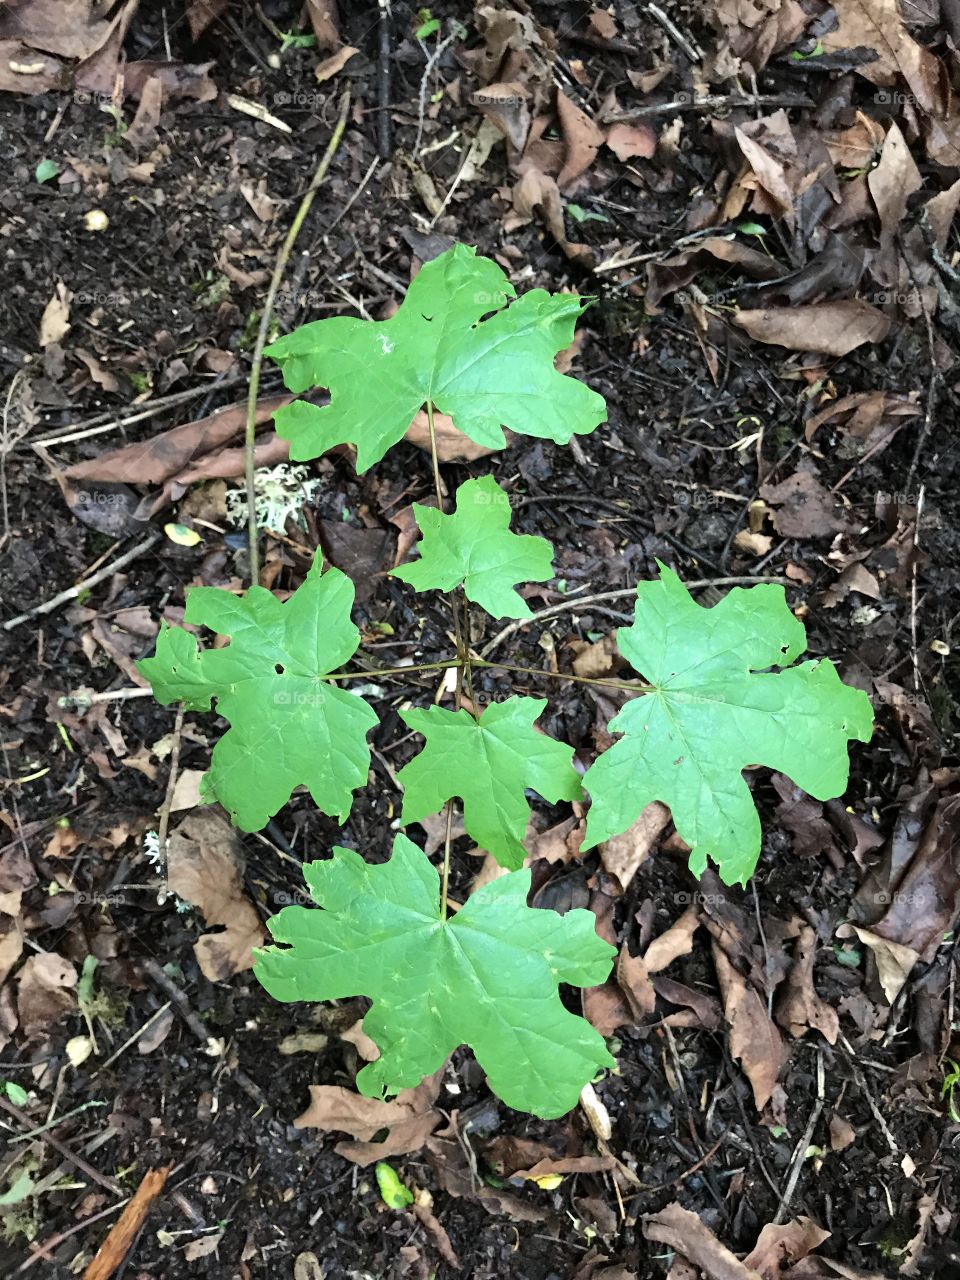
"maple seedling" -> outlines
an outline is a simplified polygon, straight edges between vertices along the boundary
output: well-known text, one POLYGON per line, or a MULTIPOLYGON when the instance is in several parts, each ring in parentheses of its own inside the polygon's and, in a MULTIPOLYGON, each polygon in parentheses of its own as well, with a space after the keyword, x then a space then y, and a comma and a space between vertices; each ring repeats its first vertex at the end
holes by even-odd
MULTIPOLYGON (((867 695, 843 684, 829 659, 798 661, 807 638, 777 583, 734 588, 713 608, 700 607, 671 568, 638 585, 634 624, 617 631, 618 649, 642 681, 616 683, 635 694, 609 724, 617 738, 580 779, 571 748, 536 728, 547 700, 515 694, 480 711, 472 680, 477 669, 521 670, 525 680, 577 678, 478 659, 470 645, 470 603, 495 618, 531 618, 518 586, 552 577, 552 546, 543 538, 512 533, 510 497, 490 475, 468 480, 457 489, 453 512, 445 512, 433 415, 440 410, 468 437, 489 449, 504 447, 503 429, 565 443, 606 419, 603 397, 555 368, 556 355, 569 345, 586 300, 534 289, 519 298, 497 264, 459 244, 421 268, 396 315, 381 323, 341 317, 309 323, 269 347, 291 391, 327 388, 328 406, 297 400, 277 412, 277 427, 295 460, 310 460, 336 445, 352 444, 360 472, 379 461, 425 409, 430 432, 435 506, 415 504, 420 556, 392 572, 414 590, 447 593, 457 652, 417 666, 376 669, 376 678, 408 680, 411 671, 454 671, 454 709, 407 707, 399 715, 424 744, 396 777, 403 790, 401 826, 447 810, 442 869, 401 833, 387 862, 370 863, 349 848, 303 867, 315 908, 288 905, 268 922, 275 944, 256 952, 255 974, 270 994, 284 1001, 370 998, 363 1027, 380 1052, 356 1078, 361 1092, 378 1097, 419 1083, 464 1043, 472 1048, 494 1091, 510 1106, 550 1119, 569 1110, 598 1071, 615 1065, 599 1033, 562 1003, 558 985, 591 986, 605 981, 615 953, 584 909, 558 913, 527 906, 531 872, 523 869, 530 789, 551 803, 589 798, 586 849, 625 831, 651 801, 667 803, 698 877, 712 858, 724 883, 746 883, 760 858, 761 824, 743 772, 751 764, 778 769, 820 801, 841 795, 847 784, 849 740, 869 741, 873 718, 867 695), (461 801, 465 832, 506 870, 451 913, 448 895, 453 800, 461 801)), ((154 657, 138 664, 159 701, 207 711, 213 700, 230 727, 213 750, 202 794, 221 803, 242 830, 258 830, 304 785, 321 811, 345 822, 369 771, 368 736, 378 716, 349 686, 372 672, 344 669, 358 647, 353 584, 318 553, 303 583, 284 603, 256 584, 242 596, 211 587, 189 590, 184 620, 231 638, 227 647, 200 649, 193 633, 163 625, 154 657)))

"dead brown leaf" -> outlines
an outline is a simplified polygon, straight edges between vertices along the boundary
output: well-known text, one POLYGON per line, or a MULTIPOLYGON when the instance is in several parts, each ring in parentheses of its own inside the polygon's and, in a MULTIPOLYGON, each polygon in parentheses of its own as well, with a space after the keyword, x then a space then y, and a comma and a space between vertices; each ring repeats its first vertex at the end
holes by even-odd
POLYGON ((651 315, 659 315, 658 304, 669 294, 686 286, 703 271, 719 263, 738 267, 752 279, 773 280, 780 274, 780 270, 769 256, 732 238, 712 236, 700 241, 697 245, 661 262, 650 262, 647 267, 647 284, 644 301, 645 310, 651 315))
POLYGON ((905 395, 879 390, 850 395, 832 402, 808 420, 805 427, 805 438, 808 442, 822 426, 836 422, 844 434, 861 442, 864 449, 872 448, 883 436, 889 435, 900 419, 906 420, 922 413, 915 393, 905 395))
POLYGON ((939 801, 926 825, 915 853, 895 889, 887 891, 888 908, 882 918, 871 926, 876 935, 898 945, 907 947, 926 963, 932 961, 944 937, 954 926, 960 914, 960 797, 952 796, 939 801))
POLYGON ((398 1155, 419 1151, 443 1117, 433 1106, 439 1093, 443 1069, 412 1089, 403 1090, 391 1101, 369 1098, 341 1086, 310 1086, 310 1105, 293 1123, 296 1128, 317 1128, 324 1132, 348 1133, 355 1141, 339 1141, 333 1149, 346 1159, 363 1166, 398 1155), (381 1130, 388 1130, 382 1141, 372 1141, 381 1130))
POLYGON ((698 1215, 683 1208, 677 1203, 672 1203, 657 1213, 645 1215, 641 1218, 642 1230, 645 1239, 666 1245, 698 1267, 711 1280, 764 1280, 760 1273, 737 1259, 702 1222, 698 1215))
POLYGON ((883 312, 858 298, 790 307, 775 307, 739 311, 732 319, 755 340, 797 351, 812 351, 839 359, 865 343, 877 343, 888 335, 892 322, 883 312))
POLYGON ((344 46, 317 66, 315 70, 315 77, 318 82, 324 82, 334 77, 359 50, 350 46, 344 46))
POLYGON ((810 470, 800 470, 777 485, 765 484, 760 487, 760 496, 774 508, 773 521, 778 533, 785 538, 820 538, 848 530, 849 526, 836 499, 810 470))
POLYGON ((822 1228, 808 1217, 802 1216, 791 1222, 777 1225, 769 1224, 764 1226, 752 1251, 744 1260, 744 1265, 757 1271, 764 1280, 780 1280, 781 1276, 788 1274, 784 1269, 805 1257, 831 1236, 831 1232, 822 1228))
POLYGON ((17 1009, 21 1029, 28 1040, 44 1035, 77 1007, 74 990, 79 982, 76 970, 68 960, 53 952, 43 952, 29 956, 15 977, 18 986, 17 1009))
POLYGON ((529 102, 531 95, 528 89, 518 81, 488 84, 471 96, 470 100, 496 128, 519 154, 524 150, 530 132, 531 116, 529 102))
MULTIPOLYGON (((238 403, 217 411, 209 416, 157 434, 144 441, 114 450, 66 468, 64 475, 69 481, 94 480, 142 485, 162 483, 177 476, 204 456, 218 449, 243 433, 246 419, 246 403, 238 403)), ((285 395, 263 399, 257 403, 257 425, 267 422, 280 407, 288 403, 292 397, 285 395)))
MULTIPOLYGON (((458 430, 449 416, 435 411, 434 418, 438 457, 442 462, 471 461, 491 454, 497 451, 478 444, 458 430)), ((403 438, 428 453, 431 448, 429 425, 426 411, 419 410, 403 438)), ((508 444, 512 437, 511 433, 505 432, 508 444)))
POLYGON ((897 75, 902 75, 925 113, 944 114, 940 82, 940 65, 935 55, 912 38, 907 31, 895 0, 835 0, 836 28, 821 35, 822 47, 826 53, 843 50, 869 50, 874 57, 859 57, 854 64, 857 72, 874 84, 888 86, 895 84, 897 75))
POLYGON ((618 879, 622 888, 626 889, 636 872, 652 851, 658 837, 671 820, 669 808, 656 801, 647 805, 633 825, 625 832, 603 843, 600 848, 600 856, 604 868, 618 879))
POLYGON ((657 143, 657 135, 650 126, 641 124, 622 124, 615 124, 608 129, 605 139, 606 146, 623 162, 637 157, 650 158, 655 154, 657 143))
POLYGON ((307 10, 319 49, 324 52, 336 50, 339 44, 339 14, 336 0, 307 0, 307 10))
POLYGON ((879 161, 867 176, 868 187, 876 205, 881 224, 880 249, 889 249, 905 214, 909 196, 922 186, 922 178, 897 122, 891 122, 883 146, 879 161))
POLYGON ((631 956, 625 943, 621 948, 616 964, 615 974, 618 985, 625 998, 634 1022, 638 1022, 655 1010, 656 995, 644 960, 638 956, 631 956))
POLYGON ((776 1020, 793 1038, 800 1038, 810 1029, 817 1029, 831 1045, 835 1044, 839 1033, 839 1018, 836 1010, 824 1002, 816 992, 813 981, 817 944, 816 932, 811 926, 804 926, 795 944, 793 964, 779 993, 774 1010, 776 1020))
POLYGON ((844 1150, 856 1140, 856 1130, 847 1120, 835 1113, 830 1119, 829 1127, 831 1150, 837 1151, 844 1150))
POLYGON ((190 0, 187 12, 187 16, 191 37, 195 42, 210 25, 226 11, 230 0, 190 0))
POLYGON ((676 959, 691 952, 693 948, 693 936, 699 926, 699 915, 696 906, 691 905, 671 926, 651 942, 644 953, 644 960, 648 973, 655 974, 666 968, 676 959))
POLYGON ((46 306, 40 321, 38 341, 42 349, 60 341, 69 331, 71 327, 69 320, 71 301, 74 295, 64 284, 62 280, 57 280, 55 293, 46 306))
POLYGON ((892 1005, 920 957, 918 952, 907 946, 890 941, 867 929, 854 925, 853 928, 862 942, 870 949, 877 967, 878 980, 888 1002, 892 1005))
POLYGON ((167 864, 168 882, 173 891, 200 910, 207 924, 224 926, 222 932, 204 934, 193 947, 201 970, 210 981, 223 981, 238 972, 251 968, 253 963, 252 949, 264 943, 265 932, 255 908, 244 892, 242 877, 242 852, 235 830, 212 808, 200 808, 191 813, 172 834, 169 841, 167 864))
POLYGON ((566 646, 576 655, 572 664, 574 673, 579 676, 590 678, 607 678, 617 675, 628 664, 620 653, 617 645, 615 632, 611 632, 595 642, 573 640, 566 646))
POLYGON ((770 1098, 780 1072, 788 1056, 786 1044, 767 1013, 766 1006, 755 989, 733 965, 721 947, 714 941, 713 955, 724 1008, 724 1014, 729 1030, 730 1055, 739 1061, 752 1087, 757 1111, 763 1110, 770 1098))

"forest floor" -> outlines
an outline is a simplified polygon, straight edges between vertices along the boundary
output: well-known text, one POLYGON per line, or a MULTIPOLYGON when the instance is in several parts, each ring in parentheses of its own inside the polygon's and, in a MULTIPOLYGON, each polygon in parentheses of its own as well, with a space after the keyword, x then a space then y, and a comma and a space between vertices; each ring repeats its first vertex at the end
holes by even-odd
MULTIPOLYGON (((0 1273, 80 1275, 106 1239, 110 1274, 133 1277, 520 1277, 525 1280, 817 1280, 960 1275, 960 1022, 956 1006, 960 857, 957 773, 960 511, 957 431, 960 155, 960 8, 954 0, 807 0, 642 4, 393 5, 300 3, 126 0, 99 18, 86 0, 0 3, 0 252, 0 400, 0 1273), (382 861, 398 824, 396 772, 418 749, 397 709, 438 695, 430 675, 378 683, 376 670, 450 651, 444 604, 386 575, 411 549, 411 505, 432 495, 430 453, 407 441, 361 476, 344 449, 304 466, 284 535, 264 538, 261 583, 281 593, 299 586, 316 548, 358 583, 355 615, 377 715, 371 780, 342 828, 298 792, 259 837, 235 833, 198 795, 217 720, 155 705, 133 663, 151 653, 161 620, 180 623, 189 586, 243 586, 247 535, 236 519, 246 386, 270 272, 350 88, 347 129, 300 234, 276 304, 275 331, 332 315, 389 316, 421 264, 459 240, 496 259, 516 285, 592 295, 565 367, 607 398, 609 422, 566 448, 518 435, 501 454, 465 455, 463 437, 443 439, 445 486, 491 471, 513 493, 514 529, 551 539, 558 578, 523 590, 535 617, 495 642, 501 662, 598 677, 614 670, 607 635, 632 620, 631 590, 667 563, 710 605, 732 585, 776 579, 807 629, 810 654, 829 657, 875 707, 873 741, 855 745, 843 800, 817 803, 768 769, 748 773, 764 831, 761 863, 746 890, 692 877, 672 825, 651 811, 627 834, 581 855, 583 806, 534 800, 529 843, 536 906, 593 909, 600 932, 636 962, 584 997, 584 1014, 608 1037, 619 1065, 596 1085, 613 1130, 603 1145, 582 1108, 548 1123, 503 1106, 466 1049, 401 1105, 343 1101, 362 1062, 362 999, 314 1008, 273 1003, 248 969, 249 936, 303 887, 299 866, 340 842, 382 861), (172 894, 149 851, 166 800, 171 845, 193 869, 172 894), (388 1208, 373 1173, 380 1155, 419 1196, 413 1209, 388 1208), (123 1244, 109 1231, 138 1189, 148 1212, 123 1244)), ((591 764, 622 696, 603 686, 556 681, 540 725, 591 764)), ((269 427, 281 380, 264 362, 260 462, 275 467, 287 456, 269 427)), ((451 892, 461 902, 487 869, 455 827, 451 892)), ((486 671, 477 696, 494 699, 519 686, 486 671)), ((438 858, 440 822, 409 832, 438 858)), ((501 624, 476 620, 475 647, 490 646, 501 624)))

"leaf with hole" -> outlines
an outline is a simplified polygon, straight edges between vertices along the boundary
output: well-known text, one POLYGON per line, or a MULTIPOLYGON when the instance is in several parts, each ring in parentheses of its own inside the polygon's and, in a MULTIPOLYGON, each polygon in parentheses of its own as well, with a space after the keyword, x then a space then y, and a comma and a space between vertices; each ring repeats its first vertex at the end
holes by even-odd
POLYGON ((203 785, 205 798, 219 801, 243 830, 258 830, 284 805, 297 785, 306 785, 321 811, 344 820, 352 807, 352 791, 366 783, 370 757, 365 737, 378 718, 360 697, 323 679, 349 660, 359 645, 359 632, 349 617, 354 598, 354 584, 336 568, 322 573, 320 552, 302 584, 284 604, 269 591, 254 585, 242 597, 217 588, 194 588, 188 592, 184 622, 204 625, 232 640, 227 647, 199 652, 196 638, 181 628, 162 626, 155 656, 138 664, 161 704, 183 701, 188 710, 209 710, 212 697, 231 728, 216 744, 203 785))
POLYGON ((428 403, 451 417, 456 427, 480 445, 497 450, 505 446, 504 428, 561 443, 594 430, 607 416, 602 396, 553 367, 556 355, 571 344, 576 322, 588 302, 573 294, 550 295, 538 288, 518 297, 499 265, 460 243, 420 268, 396 314, 378 323, 344 316, 311 322, 273 343, 265 352, 280 364, 287 388, 298 393, 313 387, 329 388, 331 404, 321 407, 298 399, 275 414, 278 434, 291 442, 290 457, 295 460, 315 458, 338 444, 353 443, 357 448, 357 469, 364 472, 403 437, 417 412, 428 403))
POLYGON ((434 589, 447 592, 462 584, 467 597, 494 617, 529 618, 532 611, 513 587, 521 581, 546 582, 552 575, 552 545, 542 537, 514 534, 509 529, 511 514, 509 495, 489 476, 467 481, 456 492, 456 511, 448 516, 435 508, 414 504, 414 515, 423 535, 418 547, 420 559, 391 571, 419 591, 434 589))
POLYGON ((423 750, 397 774, 397 781, 405 788, 401 821, 406 825, 438 812, 450 797, 462 798, 465 829, 480 847, 490 852, 499 864, 510 869, 521 867, 525 856, 523 845, 530 809, 523 792, 529 787, 551 803, 582 798, 580 778, 572 765, 572 748, 536 731, 532 725, 547 705, 545 699, 513 696, 502 702, 489 704, 477 720, 464 709, 452 712, 436 707, 400 711, 403 721, 426 739, 423 750))
POLYGON ((654 689, 626 704, 608 727, 625 735, 596 760, 583 781, 592 799, 585 848, 627 830, 651 800, 669 805, 679 835, 691 847, 690 866, 700 876, 710 856, 726 883, 744 882, 754 870, 760 854, 760 822, 742 770, 759 763, 784 773, 817 800, 840 796, 848 781, 848 740, 870 741, 873 714, 867 694, 843 684, 831 661, 823 659, 792 665, 806 647, 805 627, 788 609, 782 585, 734 588, 713 608, 700 607, 674 572, 660 564, 660 581, 640 582, 633 626, 617 631, 618 649, 654 689))
POLYGON ((482 887, 452 918, 440 919, 439 874, 419 848, 400 833, 388 862, 370 866, 354 851, 336 847, 331 860, 312 862, 303 867, 307 885, 320 910, 288 905, 268 922, 277 945, 257 952, 254 972, 269 994, 282 1001, 347 999, 361 994, 373 1000, 362 1027, 380 1049, 380 1058, 361 1069, 356 1082, 363 1095, 380 1096, 413 1086, 439 1069, 458 1045, 470 1045, 492 1088, 509 1106, 547 1118, 559 1117, 576 1105, 580 1092, 600 1068, 615 1065, 598 1033, 585 1020, 569 1012, 559 998, 558 983, 597 986, 608 975, 615 950, 597 935, 593 913, 576 908, 563 915, 527 907, 530 870, 513 872, 482 887))

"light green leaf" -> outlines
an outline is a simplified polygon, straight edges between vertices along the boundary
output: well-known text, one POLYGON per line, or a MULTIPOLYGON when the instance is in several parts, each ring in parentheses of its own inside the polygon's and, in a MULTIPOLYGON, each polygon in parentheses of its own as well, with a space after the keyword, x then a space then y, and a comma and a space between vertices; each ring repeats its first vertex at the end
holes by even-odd
POLYGON ((183 629, 164 626, 158 636, 156 656, 136 664, 162 704, 183 700, 188 710, 209 710, 212 696, 218 699, 217 710, 232 726, 215 746, 204 784, 205 795, 222 803, 242 830, 258 830, 281 808, 297 785, 306 785, 319 809, 344 821, 352 806, 352 790, 366 783, 370 758, 365 736, 378 720, 371 708, 357 696, 322 679, 345 663, 359 646, 359 632, 349 618, 355 591, 349 579, 335 568, 322 575, 319 552, 304 582, 284 604, 265 588, 253 586, 242 597, 213 587, 188 591, 185 622, 204 625, 233 639, 228 647, 198 652, 197 640, 183 629))
POLYGON ((357 471, 365 471, 403 437, 416 413, 428 402, 451 417, 457 427, 478 443, 494 450, 505 446, 504 428, 566 444, 573 434, 588 434, 607 417, 603 398, 583 384, 556 371, 553 358, 572 341, 575 324, 587 303, 574 295, 551 295, 537 288, 506 306, 516 292, 498 265, 464 245, 457 245, 422 267, 396 314, 382 323, 341 316, 309 323, 272 344, 266 352, 281 365, 287 387, 297 393, 315 386, 329 387, 332 402, 323 408, 298 400, 276 412, 277 433, 291 441, 290 457, 295 460, 311 459, 344 442, 357 444, 357 471))
POLYGON ((403 1183, 393 1168, 387 1162, 378 1162, 375 1167, 375 1174, 382 1199, 389 1208, 397 1210, 402 1210, 414 1202, 414 1195, 403 1183))
POLYGON ((655 690, 626 704, 608 727, 626 735, 598 759, 583 780, 592 798, 585 848, 626 830, 651 800, 669 805, 679 834, 691 848, 690 867, 699 876, 710 856, 726 883, 747 882, 760 854, 760 820, 741 770, 759 763, 782 772, 816 799, 825 800, 842 794, 848 778, 847 740, 870 741, 873 714, 867 694, 843 684, 829 659, 791 665, 807 646, 804 626, 787 608, 783 587, 771 584, 734 589, 714 608, 699 607, 673 571, 660 564, 660 580, 639 583, 634 625, 617 631, 619 650, 655 690))
POLYGON ((439 811, 451 796, 463 800, 465 829, 478 845, 491 853, 501 865, 510 869, 521 867, 526 853, 522 845, 530 812, 523 791, 530 787, 551 803, 582 797, 580 778, 572 766, 572 748, 534 730, 533 724, 547 705, 546 700, 514 696, 501 703, 491 703, 477 720, 465 710, 451 712, 437 707, 400 711, 403 721, 426 738, 424 749, 396 775, 404 790, 401 823, 416 822, 439 811))
POLYGON ((58 163, 51 159, 47 158, 42 160, 37 164, 35 172, 35 178, 38 183, 42 184, 49 181, 57 176, 60 172, 60 167, 58 163))
POLYGON ((398 1092, 437 1070, 461 1043, 471 1046, 493 1089, 510 1107, 550 1119, 570 1110, 598 1068, 614 1065, 600 1035, 584 1020, 566 1010, 557 994, 559 981, 588 987, 605 981, 615 951, 596 934, 594 915, 580 908, 560 915, 525 905, 531 879, 528 869, 504 876, 474 893, 454 917, 440 920, 438 872, 420 850, 402 835, 397 835, 389 862, 369 866, 357 853, 336 847, 331 860, 309 863, 303 868, 311 896, 324 911, 289 905, 268 922, 273 938, 289 948, 269 947, 257 953, 254 972, 267 991, 280 1001, 331 1000, 366 995, 373 1001, 363 1026, 382 1054, 359 1073, 356 1085, 368 1097, 398 1092))
POLYGON ((510 498, 491 476, 466 481, 456 492, 456 512, 448 516, 431 507, 414 504, 413 512, 423 535, 419 548, 421 559, 393 570, 394 574, 421 591, 432 589, 448 592, 463 582, 466 596, 494 617, 530 618, 530 609, 513 587, 520 581, 547 581, 552 575, 552 545, 544 538, 510 533, 510 498))
POLYGON ((7 1098, 14 1104, 21 1107, 25 1106, 29 1101, 29 1094, 17 1083, 13 1081, 1 1081, 0 1085, 7 1098))

